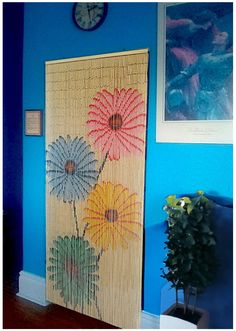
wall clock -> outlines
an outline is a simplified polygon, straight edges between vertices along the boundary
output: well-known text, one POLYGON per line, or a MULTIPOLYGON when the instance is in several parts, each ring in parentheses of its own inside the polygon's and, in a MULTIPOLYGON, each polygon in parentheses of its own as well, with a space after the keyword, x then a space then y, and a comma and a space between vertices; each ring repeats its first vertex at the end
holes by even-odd
POLYGON ((76 25, 81 29, 86 31, 90 31, 95 29, 99 27, 103 22, 105 18, 106 17, 108 4, 107 3, 93 2, 82 2, 80 3, 75 3, 75 4, 73 8, 73 18, 76 25))

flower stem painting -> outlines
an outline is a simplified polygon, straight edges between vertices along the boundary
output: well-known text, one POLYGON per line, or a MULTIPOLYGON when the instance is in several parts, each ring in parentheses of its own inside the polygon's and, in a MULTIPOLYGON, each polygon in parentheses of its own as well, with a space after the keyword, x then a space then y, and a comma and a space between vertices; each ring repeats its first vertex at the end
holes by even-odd
MULTIPOLYGON (((211 142, 211 136, 215 135, 214 139, 219 141, 225 137, 220 135, 224 129, 224 134, 232 123, 233 115, 233 90, 232 86, 233 70, 233 3, 216 3, 205 2, 203 3, 191 3, 161 4, 159 14, 161 18, 159 25, 159 41, 162 37, 163 50, 161 63, 159 63, 158 76, 163 83, 158 94, 160 111, 162 111, 162 117, 158 120, 166 123, 166 128, 177 127, 180 132, 185 123, 191 130, 201 140, 200 133, 207 142, 211 142)), ((226 141, 230 139, 226 132, 226 141)))
POLYGON ((147 105, 147 72, 148 56, 147 49, 101 56, 59 61, 50 61, 46 63, 46 175, 47 251, 47 300, 122 328, 139 328, 141 307, 143 214, 145 151, 147 105))

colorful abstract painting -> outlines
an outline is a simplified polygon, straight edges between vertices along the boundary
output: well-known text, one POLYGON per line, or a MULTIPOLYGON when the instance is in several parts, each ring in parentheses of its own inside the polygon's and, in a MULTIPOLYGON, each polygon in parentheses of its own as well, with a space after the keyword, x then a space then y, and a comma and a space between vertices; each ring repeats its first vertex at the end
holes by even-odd
POLYGON ((190 3, 167 6, 166 13, 166 83, 165 100, 166 98, 165 115, 165 121, 207 120, 232 120, 233 116, 232 97, 233 47, 233 35, 232 31, 233 23, 233 8, 232 3, 206 3, 190 3))
POLYGON ((159 3, 158 8, 158 18, 157 37, 158 47, 157 82, 156 142, 232 144, 233 140, 233 2, 227 2, 174 2, 172 3, 159 3))
POLYGON ((47 197, 47 300, 122 328, 138 328, 141 309, 142 255, 144 178, 145 164, 145 156, 147 81, 147 70, 148 56, 147 49, 123 53, 61 61, 50 61, 46 63, 46 171, 47 197))

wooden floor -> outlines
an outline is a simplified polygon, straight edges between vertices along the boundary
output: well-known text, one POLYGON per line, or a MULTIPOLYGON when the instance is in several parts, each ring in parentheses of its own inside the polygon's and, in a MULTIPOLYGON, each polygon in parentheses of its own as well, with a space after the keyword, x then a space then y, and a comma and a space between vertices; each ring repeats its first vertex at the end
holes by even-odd
POLYGON ((116 327, 103 322, 80 314, 57 305, 52 304, 46 307, 41 306, 16 296, 18 289, 18 277, 9 277, 5 277, 3 287, 3 328, 6 329, 115 329, 116 327))

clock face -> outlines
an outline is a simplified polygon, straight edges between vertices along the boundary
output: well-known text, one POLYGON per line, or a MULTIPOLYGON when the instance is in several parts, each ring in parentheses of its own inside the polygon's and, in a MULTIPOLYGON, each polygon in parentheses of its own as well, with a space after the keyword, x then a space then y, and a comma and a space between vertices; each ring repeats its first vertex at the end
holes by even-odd
POLYGON ((87 3, 83 2, 79 3, 76 3, 74 6, 73 13, 73 17, 75 22, 78 27, 84 30, 93 30, 97 28, 104 21, 107 11, 107 3, 91 2, 87 3))

